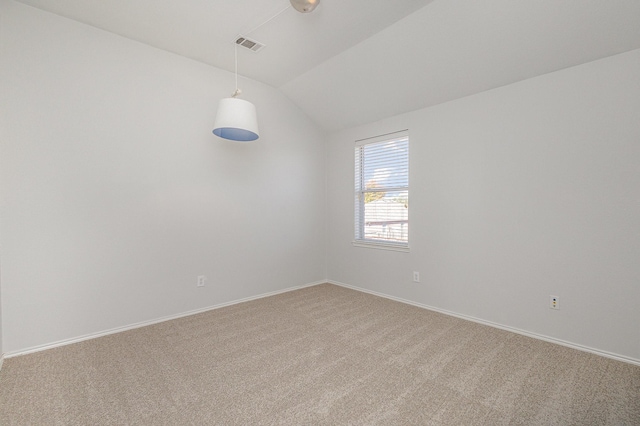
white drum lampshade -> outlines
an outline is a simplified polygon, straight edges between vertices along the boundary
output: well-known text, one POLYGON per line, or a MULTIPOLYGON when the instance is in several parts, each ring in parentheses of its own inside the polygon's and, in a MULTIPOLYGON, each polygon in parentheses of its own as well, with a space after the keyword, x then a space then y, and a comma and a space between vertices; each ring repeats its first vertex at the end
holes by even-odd
POLYGON ((232 97, 221 99, 219 103, 214 126, 213 134, 222 138, 235 141, 246 142, 253 141, 259 138, 259 133, 255 106, 251 103, 242 99, 232 97))

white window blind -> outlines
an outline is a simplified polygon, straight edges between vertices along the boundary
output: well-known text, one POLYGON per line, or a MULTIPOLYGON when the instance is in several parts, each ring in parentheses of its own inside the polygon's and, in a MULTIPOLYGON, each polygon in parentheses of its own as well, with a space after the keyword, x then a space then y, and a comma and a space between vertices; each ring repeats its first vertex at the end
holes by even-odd
POLYGON ((408 216, 409 194, 409 139, 407 130, 356 142, 355 151, 355 243, 359 243, 407 248, 409 220, 408 216))

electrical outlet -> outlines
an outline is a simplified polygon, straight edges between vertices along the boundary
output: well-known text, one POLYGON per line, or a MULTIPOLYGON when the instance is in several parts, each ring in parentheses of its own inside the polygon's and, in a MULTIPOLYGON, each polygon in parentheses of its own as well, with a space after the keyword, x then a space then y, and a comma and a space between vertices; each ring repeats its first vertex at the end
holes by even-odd
POLYGON ((420 282, 420 276, 419 272, 415 271, 413 273, 413 282, 418 283, 420 282))
POLYGON ((552 309, 560 309, 559 301, 559 297, 557 296, 551 295, 550 298, 550 306, 548 306, 552 309))
POLYGON ((197 277, 197 287, 203 287, 205 284, 206 280, 206 276, 202 275, 201 275, 197 277))

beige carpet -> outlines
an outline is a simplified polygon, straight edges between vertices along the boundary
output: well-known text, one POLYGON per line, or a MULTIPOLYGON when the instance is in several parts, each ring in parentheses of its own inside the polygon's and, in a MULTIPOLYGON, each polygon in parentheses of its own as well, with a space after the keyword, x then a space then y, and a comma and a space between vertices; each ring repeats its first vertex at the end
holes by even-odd
POLYGON ((6 360, 0 374, 0 425, 188 425, 474 425, 640 425, 640 367, 551 344, 332 285, 324 284, 122 333, 6 360))

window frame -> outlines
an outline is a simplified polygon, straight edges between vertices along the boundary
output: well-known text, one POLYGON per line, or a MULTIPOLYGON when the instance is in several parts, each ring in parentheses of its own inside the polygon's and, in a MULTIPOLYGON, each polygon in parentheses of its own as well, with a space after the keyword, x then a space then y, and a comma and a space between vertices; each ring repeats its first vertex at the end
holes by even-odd
POLYGON ((365 211, 365 194, 372 192, 391 192, 406 191, 407 195, 407 227, 409 223, 409 190, 410 186, 409 175, 409 166, 410 162, 409 151, 410 140, 408 129, 398 131, 355 141, 354 158, 354 236, 352 244, 357 247, 361 247, 396 251, 405 252, 409 252, 409 232, 407 228, 406 237, 406 241, 392 241, 381 239, 369 238, 365 238, 365 229, 366 225, 364 217, 365 211), (406 144, 407 157, 406 160, 406 179, 407 185, 393 186, 384 186, 379 189, 384 191, 373 191, 365 187, 367 182, 364 177, 364 152, 363 147, 368 145, 394 142, 395 141, 401 141, 406 144))

